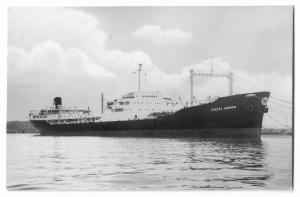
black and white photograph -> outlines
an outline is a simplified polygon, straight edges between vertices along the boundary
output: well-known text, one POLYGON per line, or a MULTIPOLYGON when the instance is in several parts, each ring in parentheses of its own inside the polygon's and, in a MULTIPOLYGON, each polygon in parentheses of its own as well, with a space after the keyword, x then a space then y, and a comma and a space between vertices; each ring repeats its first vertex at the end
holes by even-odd
POLYGON ((6 190, 11 191, 189 191, 223 190, 262 191, 293 191, 294 185, 293 147, 294 135, 294 5, 264 6, 102 6, 30 7, 11 6, 7 8, 7 66, 7 82, 6 145, 6 190))

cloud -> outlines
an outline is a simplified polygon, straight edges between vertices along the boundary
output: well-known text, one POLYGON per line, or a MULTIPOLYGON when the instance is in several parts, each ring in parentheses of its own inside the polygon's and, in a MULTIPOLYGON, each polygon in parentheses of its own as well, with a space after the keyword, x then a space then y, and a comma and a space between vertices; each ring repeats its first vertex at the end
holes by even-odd
POLYGON ((145 40, 152 43, 157 45, 161 45, 171 43, 176 43, 180 42, 189 41, 191 40, 193 36, 192 32, 185 32, 182 30, 178 28, 171 29, 167 30, 162 30, 160 26, 154 25, 145 25, 135 31, 132 35, 136 38, 141 40, 145 40))
POLYGON ((48 39, 61 44, 65 48, 74 47, 82 48, 86 50, 88 49, 90 45, 95 46, 103 46, 107 39, 107 35, 98 28, 98 22, 95 17, 81 10, 68 8, 9 8, 8 13, 8 45, 19 46, 25 49, 31 49, 38 43, 40 43, 48 39))
POLYGON ((93 16, 81 10, 68 8, 10 8, 8 12, 8 46, 17 46, 27 51, 46 41, 51 41, 60 45, 63 49, 67 49, 71 48, 75 49, 79 49, 98 64, 102 66, 115 71, 124 72, 124 67, 132 67, 139 63, 148 64, 152 64, 151 59, 148 55, 141 51, 126 52, 116 49, 112 50, 108 50, 105 45, 108 37, 106 33, 99 28, 98 20, 93 16))
POLYGON ((30 75, 30 79, 34 82, 37 78, 46 76, 62 76, 66 77, 70 75, 72 76, 101 77, 111 77, 115 75, 113 73, 98 65, 85 54, 84 52, 77 48, 71 48, 64 50, 61 45, 52 41, 46 41, 36 45, 32 50, 26 51, 20 47, 12 46, 8 46, 8 77, 16 79, 17 76, 20 81, 30 75))

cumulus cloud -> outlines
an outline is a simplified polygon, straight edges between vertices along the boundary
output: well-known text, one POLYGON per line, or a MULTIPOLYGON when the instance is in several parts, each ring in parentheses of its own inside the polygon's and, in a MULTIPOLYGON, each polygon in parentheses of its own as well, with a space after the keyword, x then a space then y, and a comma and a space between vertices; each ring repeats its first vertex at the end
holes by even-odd
POLYGON ((95 17, 81 10, 68 8, 10 8, 8 11, 8 45, 19 46, 25 49, 31 49, 38 43, 42 42, 48 39, 56 42, 67 48, 72 47, 77 47, 86 50, 90 49, 90 45, 95 46, 103 46, 106 41, 107 37, 106 33, 105 33, 98 28, 98 22, 95 17))
POLYGON ((160 45, 170 43, 176 43, 185 41, 189 41, 191 40, 193 36, 192 32, 185 32, 182 30, 178 28, 171 29, 167 30, 163 30, 160 26, 154 25, 145 25, 135 31, 132 35, 136 38, 138 39, 145 40, 154 44, 160 45))
POLYGON ((30 76, 31 80, 34 81, 37 77, 50 76, 54 74, 66 77, 70 75, 75 76, 100 77, 111 77, 115 75, 113 73, 98 65, 92 60, 83 52, 77 48, 71 48, 64 50, 61 45, 52 41, 45 41, 45 42, 38 44, 30 51, 26 51, 20 47, 12 46, 8 46, 8 74, 9 78, 16 79, 18 76, 18 80, 22 80, 26 75, 30 75, 30 72, 34 71, 34 75, 30 76))

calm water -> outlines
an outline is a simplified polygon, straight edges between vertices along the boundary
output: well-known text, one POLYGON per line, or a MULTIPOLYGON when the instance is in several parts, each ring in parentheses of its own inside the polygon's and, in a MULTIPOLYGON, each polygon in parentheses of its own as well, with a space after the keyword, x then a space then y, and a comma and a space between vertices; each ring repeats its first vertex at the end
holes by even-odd
POLYGON ((239 140, 219 140, 183 139, 127 138, 89 137, 44 137, 31 134, 7 134, 7 189, 12 190, 192 190, 215 189, 249 189, 253 190, 270 189, 290 189, 292 184, 292 137, 263 136, 261 142, 243 142, 239 140))

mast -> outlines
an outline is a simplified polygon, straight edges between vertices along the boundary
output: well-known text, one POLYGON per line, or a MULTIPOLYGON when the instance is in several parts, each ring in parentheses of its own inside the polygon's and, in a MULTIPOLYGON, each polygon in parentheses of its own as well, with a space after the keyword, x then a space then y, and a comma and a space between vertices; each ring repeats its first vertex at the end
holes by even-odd
POLYGON ((140 76, 142 69, 142 64, 139 64, 138 71, 138 92, 140 92, 140 76))
POLYGON ((193 106, 193 96, 194 98, 193 93, 193 77, 194 73, 192 69, 190 71, 190 105, 193 106))
POLYGON ((104 95, 102 91, 101 96, 101 114, 105 113, 104 112, 104 95))
POLYGON ((229 72, 228 76, 229 82, 229 94, 230 96, 233 95, 233 72, 229 72))

